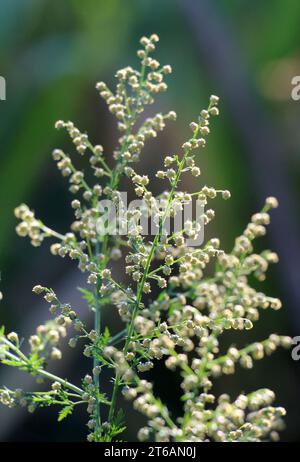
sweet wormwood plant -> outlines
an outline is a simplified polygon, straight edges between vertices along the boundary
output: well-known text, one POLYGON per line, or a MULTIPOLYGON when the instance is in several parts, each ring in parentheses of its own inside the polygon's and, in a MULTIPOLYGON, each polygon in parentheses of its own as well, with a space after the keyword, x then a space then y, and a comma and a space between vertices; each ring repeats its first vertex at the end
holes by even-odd
MULTIPOLYGON (((56 405, 60 407, 58 421, 64 419, 79 406, 86 406, 88 416, 88 441, 103 442, 118 439, 125 428, 126 420, 116 404, 120 396, 133 401, 133 408, 146 416, 147 424, 137 432, 140 441, 252 441, 277 440, 285 410, 272 405, 276 395, 269 389, 260 389, 247 394, 243 393, 231 400, 227 393, 217 397, 212 393, 213 380, 223 374, 233 374, 238 363, 244 368, 251 369, 254 361, 274 352, 278 346, 289 347, 292 339, 274 334, 268 338, 239 349, 233 345, 221 352, 219 344, 225 330, 250 330, 259 317, 259 310, 270 308, 276 310, 281 307, 280 301, 255 290, 248 282, 253 276, 260 281, 264 280, 269 264, 278 262, 277 254, 268 250, 258 254, 253 251, 254 240, 264 234, 270 221, 269 210, 277 206, 277 199, 269 197, 260 213, 254 214, 242 235, 237 238, 231 252, 221 251, 219 239, 214 238, 199 247, 187 246, 187 238, 196 240, 200 231, 198 222, 186 221, 180 232, 166 234, 164 226, 167 219, 196 197, 203 206, 218 196, 228 200, 230 192, 203 186, 199 192, 189 193, 181 189, 183 174, 200 175, 195 159, 197 150, 205 148, 211 117, 219 115, 218 97, 211 96, 207 109, 202 110, 197 121, 190 124, 192 137, 182 145, 179 154, 165 157, 164 167, 155 175, 169 186, 163 193, 155 197, 149 188, 149 177, 136 172, 135 167, 145 142, 164 129, 166 121, 176 119, 174 111, 165 115, 159 114, 140 123, 139 117, 146 105, 153 103, 155 95, 166 90, 165 75, 172 71, 169 65, 162 66, 152 56, 158 37, 154 34, 149 38, 143 37, 137 54, 142 63, 139 71, 127 66, 116 73, 118 82, 114 93, 101 81, 95 86, 111 112, 116 116, 121 134, 112 165, 102 147, 91 143, 87 135, 79 131, 72 122, 57 121, 56 129, 66 129, 79 155, 90 153, 89 162, 97 183, 91 185, 82 171, 77 170, 70 157, 60 149, 54 149, 53 156, 62 175, 69 179, 71 193, 79 196, 71 202, 75 217, 69 233, 61 234, 49 228, 24 204, 14 211, 20 222, 16 229, 19 236, 28 236, 34 246, 39 246, 45 238, 54 238, 56 242, 51 244, 51 253, 76 260, 81 271, 87 274, 87 282, 93 288, 81 290, 94 316, 94 326, 91 331, 72 307, 60 299, 53 289, 37 285, 33 289, 34 293, 43 295, 54 318, 39 327, 29 339, 29 353, 15 332, 5 334, 3 327, 0 334, 0 356, 3 364, 17 368, 50 383, 48 390, 31 392, 3 387, 0 391, 1 402, 10 407, 21 405, 31 412, 40 407, 56 405), (135 193, 151 208, 158 229, 153 237, 142 235, 139 209, 128 211, 126 217, 134 223, 125 237, 98 232, 97 223, 101 214, 98 204, 103 197, 120 206, 119 182, 124 174, 132 181, 135 193), (84 341, 83 354, 93 361, 92 371, 77 385, 48 371, 48 360, 59 360, 63 356, 57 344, 70 327, 74 329, 68 345, 74 349, 80 339, 84 341), (163 360, 166 367, 182 378, 182 416, 173 418, 165 404, 154 394, 152 384, 143 378, 143 373, 150 370, 158 360, 163 360), (103 325, 102 313, 115 304, 125 328, 112 336, 108 327, 103 325), (130 284, 119 282, 113 274, 111 261, 123 258, 130 284), (113 384, 111 396, 104 395, 101 374, 104 369, 110 369, 113 384), (150 296, 154 285, 159 286, 158 296, 150 296), (157 205, 160 199, 164 205, 163 210, 157 205)), ((206 226, 214 217, 214 211, 208 208, 201 216, 206 226)))

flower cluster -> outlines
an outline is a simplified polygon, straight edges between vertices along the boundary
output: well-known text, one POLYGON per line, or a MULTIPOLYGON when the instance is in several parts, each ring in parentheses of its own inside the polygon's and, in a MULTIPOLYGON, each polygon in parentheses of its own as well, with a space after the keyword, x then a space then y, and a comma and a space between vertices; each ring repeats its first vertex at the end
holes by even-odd
POLYGON ((59 149, 53 150, 53 157, 62 175, 68 179, 70 192, 74 195, 71 204, 75 218, 67 234, 60 234, 47 226, 24 204, 15 209, 15 215, 20 221, 15 231, 21 236, 28 236, 34 246, 38 246, 47 238, 51 239, 50 251, 53 255, 72 258, 86 277, 87 287, 80 290, 94 316, 94 329, 88 328, 70 304, 60 301, 53 289, 36 285, 32 292, 42 295, 49 306, 51 320, 38 328, 29 339, 29 354, 23 351, 17 333, 0 331, 0 357, 3 364, 21 369, 33 375, 40 381, 51 380, 50 391, 34 392, 4 388, 0 390, 0 402, 11 407, 17 405, 26 406, 30 412, 39 406, 60 405, 59 421, 71 413, 77 405, 85 405, 89 416, 88 424, 88 441, 111 441, 123 432, 126 424, 117 410, 117 399, 122 398, 133 401, 133 408, 147 417, 147 425, 138 431, 140 441, 251 441, 276 440, 283 425, 284 408, 272 406, 275 399, 273 391, 263 389, 240 395, 233 401, 226 393, 216 397, 212 391, 213 381, 223 374, 234 374, 237 365, 250 370, 254 362, 272 353, 280 346, 289 348, 291 338, 272 334, 269 338, 238 348, 233 344, 223 355, 222 342, 224 332, 232 330, 250 330, 259 319, 260 310, 281 308, 281 301, 256 290, 251 284, 253 275, 259 282, 265 279, 269 265, 278 261, 277 254, 268 250, 258 253, 254 251, 255 240, 265 234, 270 221, 270 210, 277 207, 277 200, 269 196, 260 212, 253 215, 244 232, 236 239, 231 252, 223 251, 219 238, 213 238, 200 245, 193 245, 216 215, 209 203, 216 198, 229 199, 231 192, 205 185, 195 192, 185 191, 183 175, 201 176, 197 153, 205 148, 213 118, 219 114, 219 97, 212 95, 207 106, 190 125, 191 135, 175 154, 165 156, 155 176, 162 181, 162 192, 156 195, 150 187, 151 179, 136 167, 146 142, 164 128, 167 122, 177 120, 174 111, 139 120, 146 105, 153 103, 156 95, 166 90, 165 76, 171 73, 171 66, 159 64, 152 56, 159 38, 154 34, 147 38, 143 36, 138 54, 140 68, 125 67, 116 73, 116 89, 112 90, 102 81, 95 87, 117 120, 120 137, 111 157, 100 144, 93 144, 88 137, 71 122, 59 120, 54 127, 66 130, 78 154, 88 158, 94 181, 88 179, 84 172, 76 167, 76 159, 59 149), (124 208, 119 186, 122 175, 127 177, 134 192, 150 210, 157 229, 152 237, 142 234, 140 209, 127 210, 119 220, 119 226, 129 223, 127 236, 100 233, 98 224, 103 212, 99 202, 109 199, 120 209, 124 208), (58 342, 72 328, 68 343, 71 348, 77 348, 79 338, 83 343, 82 354, 92 360, 91 373, 83 378, 79 387, 48 371, 48 360, 61 359, 62 353, 58 342), (181 376, 182 402, 182 415, 175 419, 154 392, 152 384, 143 378, 143 373, 152 369, 161 360, 168 369, 181 376), (195 201, 202 206, 200 220, 184 219, 181 229, 168 233, 164 224, 195 201), (103 323, 101 315, 109 305, 115 307, 125 328, 113 336, 103 323), (104 395, 101 374, 107 368, 113 377, 113 388, 109 397, 104 395), (114 274, 114 260, 123 261, 126 280, 118 281, 114 274))

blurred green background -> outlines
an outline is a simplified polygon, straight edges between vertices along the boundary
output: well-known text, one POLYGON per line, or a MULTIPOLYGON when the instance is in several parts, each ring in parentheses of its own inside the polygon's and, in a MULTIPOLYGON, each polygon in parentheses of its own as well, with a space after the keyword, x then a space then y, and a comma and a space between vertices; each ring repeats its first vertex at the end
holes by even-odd
MULTIPOLYGON (((38 305, 30 289, 36 283, 49 284, 78 304, 78 295, 71 289, 80 282, 73 266, 68 262, 48 255, 47 244, 38 250, 14 235, 13 207, 24 201, 33 207, 41 218, 59 231, 65 232, 72 218, 67 188, 51 160, 51 150, 56 147, 70 148, 66 135, 53 129, 56 119, 72 120, 82 130, 88 130, 91 139, 104 145, 107 150, 113 149, 117 136, 115 124, 94 88, 97 80, 104 80, 113 85, 113 75, 118 68, 138 62, 135 54, 140 36, 156 32, 162 39, 156 55, 161 61, 172 65, 173 74, 169 80, 169 90, 150 111, 175 109, 179 116, 176 128, 171 124, 161 137, 146 148, 143 159, 143 167, 151 172, 159 165, 162 153, 173 153, 189 134, 188 125, 206 105, 209 95, 213 92, 221 97, 221 117, 215 121, 205 154, 199 161, 203 173, 199 182, 232 191, 232 200, 212 204, 218 214, 210 232, 221 237, 223 246, 229 250, 235 236, 241 232, 251 214, 260 208, 266 195, 277 195, 282 206, 274 212, 269 235, 262 243, 279 252, 281 260, 261 289, 272 295, 281 297, 284 303, 284 311, 266 314, 247 338, 260 340, 273 332, 300 336, 300 256, 299 197, 300 103, 291 99, 291 78, 300 74, 300 1, 222 0, 78 0, 0 0, 0 75, 5 77, 7 85, 7 101, 0 101, 0 215, 0 263, 1 277, 0 288, 5 298, 0 307, 0 321, 12 329, 26 334, 34 330, 33 326, 47 316, 46 307, 38 305)), ((219 381, 216 389, 233 395, 259 387, 269 387, 275 390, 278 402, 288 410, 287 427, 281 438, 286 441, 300 440, 300 385, 299 362, 293 362, 289 352, 278 352, 273 356, 257 363, 256 368, 219 381)), ((55 412, 39 411, 32 415, 20 410, 8 410, 1 407, 0 441, 65 441, 84 440, 85 430, 81 423, 86 419, 85 415, 77 415, 57 425, 55 412)), ((178 412, 177 379, 156 369, 153 373, 154 378, 159 376, 157 390, 174 412, 178 412), (174 380, 174 391, 170 391, 170 380, 174 380)), ((77 379, 89 368, 88 361, 68 358, 61 369, 77 379)), ((0 371, 0 383, 26 379, 2 367, 0 371)), ((144 420, 133 416, 125 438, 134 440, 137 426, 144 420)))

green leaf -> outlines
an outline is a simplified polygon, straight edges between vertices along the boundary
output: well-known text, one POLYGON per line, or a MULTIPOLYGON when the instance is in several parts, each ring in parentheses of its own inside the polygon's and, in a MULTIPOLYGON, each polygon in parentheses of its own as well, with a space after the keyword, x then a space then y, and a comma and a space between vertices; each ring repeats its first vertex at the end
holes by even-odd
POLYGON ((4 359, 0 361, 3 363, 1 364, 5 364, 9 366, 18 367, 21 365, 20 361, 10 360, 4 359))
POLYGON ((82 293, 82 298, 87 301, 87 302, 90 307, 94 305, 95 303, 95 296, 93 292, 87 289, 81 288, 79 286, 78 290, 82 293))
POLYGON ((67 406, 65 406, 59 413, 58 418, 58 422, 62 421, 63 420, 69 415, 73 412, 73 406, 71 405, 67 406))
POLYGON ((98 393, 98 398, 99 402, 103 404, 109 405, 111 404, 111 400, 110 402, 106 397, 106 395, 102 393, 98 393))
POLYGON ((111 336, 110 333, 110 332, 107 326, 106 326, 104 331, 102 335, 100 340, 101 344, 101 346, 105 347, 105 345, 106 347, 109 341, 111 336))
POLYGON ((39 357, 39 353, 36 351, 33 352, 33 353, 28 356, 28 366, 33 369, 36 369, 43 365, 44 359, 43 357, 39 357))
POLYGON ((126 426, 121 427, 117 427, 113 426, 111 434, 112 437, 122 433, 126 430, 126 426))
POLYGON ((124 420, 125 416, 124 412, 122 408, 120 408, 114 420, 114 424, 119 427, 124 424, 124 420))

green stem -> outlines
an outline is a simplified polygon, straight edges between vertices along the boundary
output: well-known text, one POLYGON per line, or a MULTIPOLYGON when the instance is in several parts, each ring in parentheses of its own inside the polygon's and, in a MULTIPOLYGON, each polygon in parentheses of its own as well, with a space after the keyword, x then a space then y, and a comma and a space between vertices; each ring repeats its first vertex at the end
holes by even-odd
POLYGON ((60 383, 66 387, 81 395, 83 394, 83 390, 62 378, 55 375, 44 370, 39 368, 40 369, 36 369, 36 372, 40 375, 41 375, 50 380, 56 381, 60 383))
POLYGON ((120 341, 124 340, 126 336, 127 330, 126 328, 124 329, 114 336, 109 340, 109 345, 114 345, 120 341))
MULTIPOLYGON (((153 256, 162 233, 163 227, 168 214, 171 203, 173 199, 174 193, 177 187, 189 150, 187 148, 184 153, 183 157, 179 165, 176 176, 173 182, 168 201, 163 217, 160 224, 159 230, 154 239, 149 253, 147 259, 144 272, 140 283, 138 289, 137 299, 134 307, 131 319, 128 330, 128 333, 124 348, 124 354, 128 353, 128 348, 134 329, 134 323, 139 311, 145 283, 147 279, 153 256)), ((117 372, 116 376, 113 391, 110 411, 109 414, 109 423, 113 419, 116 402, 116 398, 120 382, 121 375, 117 372)), ((194 131, 193 139, 195 139, 199 131, 199 127, 194 131)))
MULTIPOLYGON (((109 167, 105 161, 102 156, 97 156, 97 158, 104 168, 107 174, 110 176, 112 175, 112 171, 109 167)), ((96 155, 95 152, 94 146, 89 142, 87 142, 87 145, 94 155, 96 155)))
MULTIPOLYGON (((48 372, 41 368, 37 368, 32 370, 35 374, 40 375, 52 381, 56 381, 60 383, 66 387, 81 395, 83 394, 83 390, 64 379, 49 372, 48 372)), ((6 356, 14 360, 15 360, 19 361, 20 365, 17 367, 21 367, 28 366, 28 360, 23 359, 23 353, 22 355, 22 359, 20 359, 20 355, 18 356, 17 356, 13 354, 8 351, 5 351, 5 356, 6 356)))
MULTIPOLYGON (((101 279, 98 275, 97 280, 95 298, 96 302, 95 305, 95 309, 94 328, 99 336, 101 332, 101 306, 99 296, 99 291, 101 284, 101 279)), ((95 370, 99 365, 99 360, 95 357, 93 358, 94 378, 94 384, 98 391, 100 387, 100 371, 95 370)), ((98 399, 97 402, 95 414, 96 420, 96 430, 101 426, 101 414, 100 403, 98 399)), ((99 253, 99 243, 98 240, 95 249, 95 258, 99 253)))

